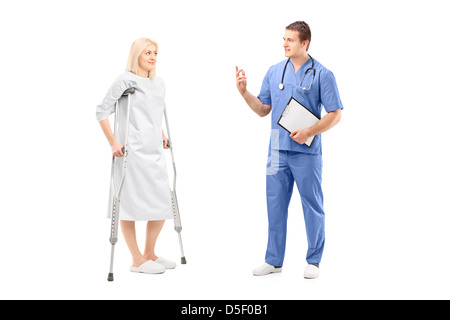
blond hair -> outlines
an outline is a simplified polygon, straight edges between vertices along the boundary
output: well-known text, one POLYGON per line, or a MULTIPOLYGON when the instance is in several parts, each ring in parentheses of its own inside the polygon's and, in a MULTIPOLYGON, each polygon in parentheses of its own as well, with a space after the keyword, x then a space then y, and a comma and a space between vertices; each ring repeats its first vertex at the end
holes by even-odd
MULTIPOLYGON (((154 40, 147 38, 141 38, 136 40, 135 40, 131 46, 126 67, 125 71, 131 72, 137 75, 138 67, 138 61, 139 57, 144 50, 148 45, 152 44, 156 46, 156 50, 158 50, 158 44, 154 40)), ((148 77, 150 78, 154 78, 156 73, 155 67, 151 72, 150 70, 148 77)))

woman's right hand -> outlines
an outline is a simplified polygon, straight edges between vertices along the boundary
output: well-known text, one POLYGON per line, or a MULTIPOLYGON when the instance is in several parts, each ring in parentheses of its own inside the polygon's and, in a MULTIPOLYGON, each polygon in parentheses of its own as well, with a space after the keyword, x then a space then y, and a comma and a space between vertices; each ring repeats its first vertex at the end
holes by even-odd
POLYGON ((123 157, 124 155, 122 151, 122 150, 124 147, 125 146, 121 144, 116 141, 115 142, 111 148, 113 156, 118 157, 123 157))

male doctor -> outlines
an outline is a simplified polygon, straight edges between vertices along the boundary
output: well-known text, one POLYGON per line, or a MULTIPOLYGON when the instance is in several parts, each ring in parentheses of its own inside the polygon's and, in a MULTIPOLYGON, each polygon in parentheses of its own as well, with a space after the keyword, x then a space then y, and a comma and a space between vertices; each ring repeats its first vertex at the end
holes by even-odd
POLYGON ((301 197, 308 243, 306 259, 308 263, 303 276, 309 279, 318 277, 325 239, 323 197, 321 185, 322 175, 322 161, 321 134, 335 126, 340 120, 342 107, 334 74, 307 53, 311 40, 311 32, 308 24, 302 21, 297 21, 286 27, 283 45, 287 59, 270 67, 263 81, 260 93, 257 97, 247 91, 247 79, 243 70, 236 67, 236 85, 241 95, 252 110, 261 117, 267 116, 272 110, 271 133, 266 178, 266 190, 269 228, 265 264, 253 270, 253 274, 258 276, 281 272, 285 253, 288 208, 295 182, 301 197), (276 123, 292 96, 295 99, 320 119, 323 105, 327 114, 311 127, 301 130, 296 130, 290 133, 276 123), (316 136, 310 147, 305 144, 308 138, 316 136))

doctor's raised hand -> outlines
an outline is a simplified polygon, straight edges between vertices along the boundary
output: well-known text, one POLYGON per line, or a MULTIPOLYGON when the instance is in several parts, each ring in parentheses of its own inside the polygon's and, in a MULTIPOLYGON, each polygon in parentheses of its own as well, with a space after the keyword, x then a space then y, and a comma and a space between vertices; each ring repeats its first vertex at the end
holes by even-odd
POLYGON ((247 79, 245 75, 245 72, 242 68, 240 71, 236 65, 236 85, 241 95, 242 95, 245 93, 247 84, 247 79), (242 76, 241 74, 242 72, 242 76))
POLYGON ((271 110, 271 106, 263 104, 260 99, 255 96, 248 91, 247 90, 247 78, 243 69, 239 69, 236 65, 236 85, 241 95, 253 111, 261 117, 263 117, 269 114, 271 110))

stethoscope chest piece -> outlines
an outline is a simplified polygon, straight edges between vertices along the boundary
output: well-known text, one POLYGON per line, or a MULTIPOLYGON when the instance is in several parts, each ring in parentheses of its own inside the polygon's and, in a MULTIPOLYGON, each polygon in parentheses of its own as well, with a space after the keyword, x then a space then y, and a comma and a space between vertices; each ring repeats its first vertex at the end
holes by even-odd
POLYGON ((279 89, 282 90, 284 89, 284 87, 283 83, 280 83, 279 85, 279 89))

